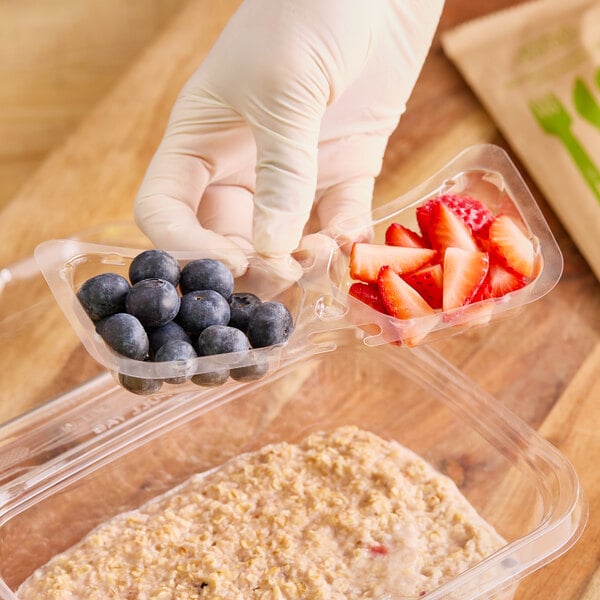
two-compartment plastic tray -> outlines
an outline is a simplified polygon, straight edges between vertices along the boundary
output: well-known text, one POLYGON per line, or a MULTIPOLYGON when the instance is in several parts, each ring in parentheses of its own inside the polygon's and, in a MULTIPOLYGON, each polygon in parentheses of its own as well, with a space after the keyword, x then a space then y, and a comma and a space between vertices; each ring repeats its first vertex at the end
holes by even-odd
MULTIPOLYGON (((303 277, 291 285, 270 277, 268 266, 258 255, 250 256, 248 272, 236 281, 235 291, 253 292, 264 300, 282 301, 292 311, 296 331, 284 346, 257 349, 251 353, 202 357, 184 362, 144 362, 117 355, 106 346, 74 294, 86 279, 103 272, 114 272, 127 277, 129 264, 142 249, 73 240, 51 240, 37 246, 35 257, 58 303, 88 352, 112 373, 152 379, 180 378, 221 368, 225 365, 247 366, 267 359, 273 371, 283 362, 329 348, 322 340, 340 329, 360 327, 369 332, 363 342, 370 346, 406 341, 416 329, 427 332, 420 343, 426 343, 513 315, 524 306, 546 294, 557 282, 563 269, 561 255, 549 229, 533 198, 507 156, 499 148, 485 145, 468 149, 428 181, 404 196, 378 209, 368 216, 374 243, 383 243, 384 232, 393 221, 417 230, 415 208, 433 196, 446 193, 467 194, 483 202, 495 214, 509 215, 530 238, 535 252, 534 273, 526 286, 504 296, 471 303, 453 310, 404 320, 394 318, 373 309, 348 294, 351 283, 348 253, 341 250, 334 241, 322 235, 316 253, 302 252, 303 277)), ((340 237, 354 238, 364 227, 367 218, 343 223, 340 237)), ((172 252, 182 265, 199 256, 190 253, 172 252)), ((174 385, 164 384, 161 393, 173 393, 174 385)), ((178 393, 187 388, 176 384, 178 393)))
MULTIPOLYGON (((517 581, 568 549, 581 534, 587 512, 575 471, 559 452, 426 345, 408 349, 397 345, 410 325, 377 312, 349 296, 348 257, 332 243, 328 256, 304 257, 305 276, 287 289, 260 288, 260 275, 237 284, 247 291, 256 291, 264 299, 282 299, 291 310, 297 327, 286 345, 256 351, 269 360, 270 372, 263 380, 204 389, 190 383, 163 386, 158 394, 147 397, 133 395, 116 384, 114 374, 123 373, 140 377, 162 378, 210 371, 234 359, 248 365, 257 357, 201 357, 187 364, 143 363, 120 357, 107 350, 75 298, 75 291, 84 279, 102 270, 126 271, 130 260, 142 248, 113 245, 114 231, 98 231, 94 242, 78 239, 45 242, 35 255, 56 301, 89 354, 104 368, 102 374, 0 427, 0 599, 14 599, 18 584, 49 558, 73 544, 96 525, 172 487, 194 473, 216 467, 231 457, 274 441, 297 441, 310 432, 352 423, 407 446, 455 479, 462 493, 509 542, 502 549, 424 598, 473 598, 510 597, 517 581)), ((504 298, 479 304, 452 319, 436 318, 427 338, 431 340, 510 315, 548 292, 561 276, 562 262, 556 243, 523 181, 503 151, 488 145, 468 149, 432 178, 408 194, 374 212, 371 223, 378 241, 392 220, 414 227, 414 207, 436 193, 452 191, 470 194, 485 202, 493 211, 511 214, 528 232, 537 250, 535 278, 524 288, 504 298)), ((257 256, 250 261, 250 274, 259 275, 265 266, 257 256)), ((31 282, 40 283, 39 272, 31 269, 31 282)), ((0 326, 14 326, 15 319, 5 318, 0 326)))

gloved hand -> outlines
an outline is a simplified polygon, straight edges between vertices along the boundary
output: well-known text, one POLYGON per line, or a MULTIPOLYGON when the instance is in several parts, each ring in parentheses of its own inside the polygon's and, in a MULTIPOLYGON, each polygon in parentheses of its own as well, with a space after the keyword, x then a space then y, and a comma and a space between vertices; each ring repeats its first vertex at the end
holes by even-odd
POLYGON ((350 217, 364 218, 370 210, 374 180, 380 171, 388 137, 396 127, 428 52, 444 0, 244 0, 204 61, 183 88, 172 111, 166 133, 148 169, 135 201, 135 221, 156 246, 167 250, 200 250, 227 263, 237 275, 243 272, 247 263, 245 250, 254 249, 283 271, 296 269, 289 253, 298 247, 313 208, 316 227, 335 235, 337 223, 350 217))

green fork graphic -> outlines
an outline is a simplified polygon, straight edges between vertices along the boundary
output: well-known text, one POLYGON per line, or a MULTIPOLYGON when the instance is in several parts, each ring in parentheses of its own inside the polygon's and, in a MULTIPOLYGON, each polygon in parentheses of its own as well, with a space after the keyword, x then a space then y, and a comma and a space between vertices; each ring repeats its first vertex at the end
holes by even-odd
POLYGON ((557 137, 568 152, 599 203, 600 203, 600 173, 597 167, 571 131, 571 117, 556 95, 550 93, 528 104, 530 109, 540 126, 546 133, 557 137))
POLYGON ((575 107, 580 116, 599 129, 600 129, 600 106, 594 97, 591 90, 581 78, 577 78, 574 84, 573 95, 573 99, 575 107))

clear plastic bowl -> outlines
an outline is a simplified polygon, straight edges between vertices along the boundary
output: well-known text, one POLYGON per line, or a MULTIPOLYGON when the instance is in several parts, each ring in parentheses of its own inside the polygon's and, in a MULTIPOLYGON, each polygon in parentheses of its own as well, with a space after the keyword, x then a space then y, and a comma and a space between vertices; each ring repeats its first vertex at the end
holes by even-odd
MULTIPOLYGON (((410 448, 456 482, 461 492, 488 522, 508 541, 504 547, 442 586, 420 598, 441 599, 511 598, 519 580, 567 550, 578 539, 586 520, 586 506, 576 474, 568 461, 553 447, 429 348, 367 347, 347 330, 338 332, 337 349, 289 362, 264 380, 200 392, 178 394, 163 400, 134 396, 119 387, 107 373, 0 428, 0 599, 13 600, 19 584, 50 558, 75 543, 97 525, 169 489, 196 473, 210 470, 235 456, 277 441, 297 442, 312 431, 332 429, 342 425, 355 425, 410 448)), ((387 599, 407 600, 390 589, 387 599)))

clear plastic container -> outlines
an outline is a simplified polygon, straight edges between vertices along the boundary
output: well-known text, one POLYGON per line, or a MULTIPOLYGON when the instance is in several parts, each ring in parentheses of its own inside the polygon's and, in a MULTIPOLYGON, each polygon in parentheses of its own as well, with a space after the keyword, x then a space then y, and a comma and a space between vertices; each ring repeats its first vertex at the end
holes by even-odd
MULTIPOLYGON (((535 270, 530 282, 523 288, 501 297, 479 301, 453 310, 413 319, 399 320, 373 309, 348 294, 351 283, 348 254, 332 241, 318 246, 320 255, 303 254, 304 275, 299 281, 283 286, 271 277, 268 268, 259 256, 250 256, 249 272, 236 282, 236 291, 254 292, 263 299, 284 302, 294 317, 295 330, 287 343, 276 347, 258 349, 251 353, 200 357, 191 361, 157 363, 132 360, 118 355, 106 346, 76 298, 76 292, 86 279, 102 272, 112 271, 126 276, 130 261, 145 248, 93 243, 80 240, 51 240, 38 245, 35 256, 54 296, 89 353, 118 378, 119 374, 145 379, 188 378, 184 384, 164 384, 158 393, 168 394, 193 388, 189 378, 193 374, 210 372, 225 365, 248 366, 267 360, 271 372, 284 361, 328 349, 326 334, 339 329, 358 326, 369 333, 365 340, 366 345, 409 342, 415 344, 415 331, 428 332, 417 343, 425 343, 503 318, 513 315, 526 304, 542 297, 558 282, 562 271, 562 257, 550 230, 529 191, 508 156, 497 146, 483 145, 469 148, 430 179, 404 196, 381 207, 357 223, 349 221, 343 224, 341 236, 352 236, 367 222, 374 232, 374 243, 383 242, 383 236, 390 223, 397 222, 415 229, 415 208, 433 196, 449 192, 469 194, 487 205, 494 214, 507 214, 520 224, 535 248, 535 270)), ((182 265, 199 256, 190 253, 172 252, 182 265)))
MULTIPOLYGON (((129 263, 145 248, 131 248, 85 242, 69 239, 44 242, 36 250, 36 257, 55 297, 81 341, 92 357, 111 372, 117 380, 123 375, 141 379, 163 380, 163 385, 155 395, 169 394, 199 387, 189 380, 193 375, 210 373, 228 368, 242 368, 262 362, 267 363, 269 372, 278 366, 285 344, 255 349, 250 351, 200 357, 187 361, 154 362, 131 359, 114 352, 101 338, 76 296, 76 292, 86 280, 100 273, 113 272, 128 278, 129 263), (186 380, 178 384, 166 382, 168 379, 186 380)), ((295 322, 299 323, 299 315, 304 304, 305 292, 303 285, 299 282, 279 287, 279 283, 272 280, 264 260, 255 255, 249 257, 248 273, 236 280, 235 291, 254 293, 262 300, 282 302, 289 310, 295 322)), ((180 252, 170 252, 183 265, 199 255, 180 252)))
MULTIPOLYGON (((338 337, 338 349, 288 363, 264 380, 201 392, 177 394, 167 399, 141 398, 124 391, 107 373, 0 429, 0 599, 14 600, 17 587, 34 570, 115 514, 134 508, 199 472, 210 470, 234 456, 276 441, 298 441, 310 432, 353 424, 410 448, 454 480, 463 494, 508 542, 504 547, 446 584, 420 598, 439 599, 511 598, 518 580, 565 552, 578 538, 585 523, 586 509, 576 474, 566 458, 426 346, 413 349, 390 346, 368 347, 348 331, 338 337)), ((402 599, 389 588, 389 599, 402 599)))
MULTIPOLYGON (((132 255, 150 245, 132 226, 117 224, 40 246, 36 256, 49 290, 32 258, 1 270, 0 338, 32 349, 31 362, 24 366, 14 361, 10 344, 0 345, 1 358, 9 376, 3 383, 4 399, 18 402, 21 394, 40 406, 0 426, 0 600, 14 600, 20 583, 53 556, 71 546, 99 524, 166 491, 196 473, 213 469, 235 456, 277 441, 297 442, 311 432, 353 424, 408 447, 453 479, 474 508, 508 541, 505 547, 421 599, 511 598, 519 580, 563 553, 578 539, 586 522, 587 508, 576 473, 565 457, 427 345, 411 348, 401 345, 404 325, 349 297, 348 257, 331 242, 326 256, 303 256, 304 277, 285 289, 276 288, 268 277, 252 278, 262 297, 283 299, 295 318, 295 330, 287 345, 263 350, 272 368, 264 379, 248 383, 231 382, 219 388, 202 388, 190 383, 164 386, 159 394, 138 397, 119 386, 114 376, 123 372, 143 377, 165 377, 180 374, 181 365, 139 363, 108 352, 76 299, 75 290, 84 279, 99 270, 126 270, 132 255), (37 361, 52 361, 51 380, 34 377, 37 361), (53 340, 42 337, 51 324, 53 340)), ((495 147, 483 146, 467 150, 439 174, 409 194, 375 212, 371 221, 378 240, 389 222, 412 218, 414 206, 441 190, 453 189, 473 193, 497 210, 511 211, 523 220, 539 248, 537 276, 528 287, 492 305, 491 319, 505 317, 548 292, 560 277, 562 261, 555 242, 523 182, 505 154, 495 147)), ((431 340, 482 323, 481 314, 462 313, 459 320, 439 321, 431 331, 431 340)), ((195 372, 209 371, 232 357, 202 357, 190 367, 195 372)), ((251 269, 260 276, 263 263, 252 256, 251 269)), ((402 599, 390 588, 388 599, 402 599)))
MULTIPOLYGON (((347 295, 353 280, 350 276, 348 255, 336 250, 330 263, 329 272, 336 300, 347 307, 351 320, 358 324, 374 324, 373 335, 366 340, 367 344, 375 345, 392 342, 423 344, 462 332, 468 328, 484 326, 500 319, 514 316, 527 304, 541 298, 553 288, 561 277, 563 265, 562 255, 549 227, 519 172, 504 150, 494 145, 483 144, 467 148, 433 176, 401 197, 378 208, 370 215, 375 243, 384 243, 385 233, 391 223, 399 223, 415 231, 419 230, 416 218, 416 209, 432 197, 448 193, 468 195, 480 201, 495 215, 505 214, 514 220, 531 241, 535 252, 534 274, 526 286, 501 297, 487 299, 444 312, 438 311, 435 315, 403 320, 399 320, 376 311, 347 295)), ((347 220, 340 235, 351 238, 364 228, 364 219, 347 220)))

